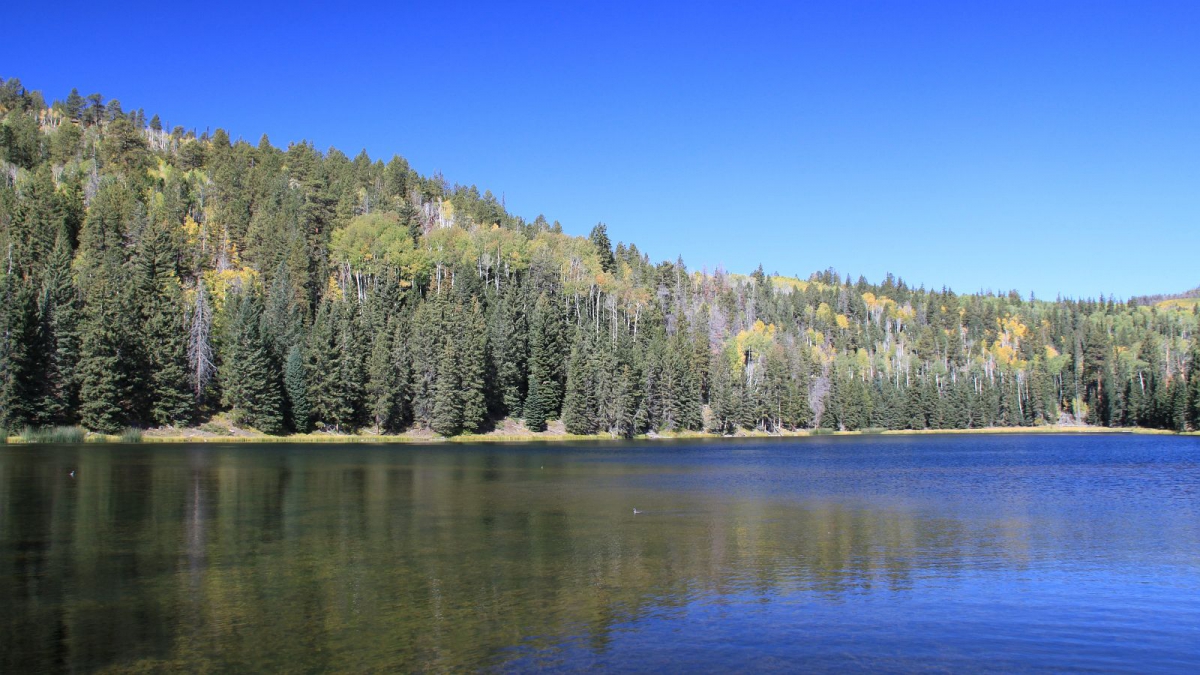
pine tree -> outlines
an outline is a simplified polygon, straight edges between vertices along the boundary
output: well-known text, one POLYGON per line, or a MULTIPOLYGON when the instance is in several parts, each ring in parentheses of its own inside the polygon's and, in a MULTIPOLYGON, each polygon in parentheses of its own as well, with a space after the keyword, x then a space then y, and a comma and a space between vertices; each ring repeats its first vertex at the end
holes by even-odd
POLYGON ((81 423, 87 428, 104 433, 115 433, 125 426, 138 423, 145 408, 148 387, 144 378, 144 362, 137 335, 127 327, 141 323, 141 315, 127 270, 126 238, 141 232, 145 225, 144 214, 132 191, 121 182, 109 179, 102 182, 88 212, 88 216, 80 235, 80 245, 75 267, 85 306, 80 323, 80 356, 78 369, 81 423))
POLYGON ((527 388, 526 367, 528 355, 528 330, 525 313, 521 306, 524 295, 518 287, 510 285, 503 291, 498 300, 491 304, 488 325, 489 339, 496 367, 495 383, 502 404, 500 413, 520 417, 527 388))
POLYGON ((281 262, 277 267, 268 292, 264 309, 262 333, 272 348, 273 353, 280 361, 284 360, 291 347, 303 341, 303 330, 304 310, 297 301, 291 279, 291 272, 285 262, 281 262))
POLYGON ((693 348, 684 322, 671 339, 663 366, 664 380, 664 429, 669 430, 695 430, 701 427, 701 413, 699 384, 693 360, 693 348))
POLYGON ((81 120, 84 108, 86 102, 80 94, 77 88, 72 88, 65 102, 64 110, 69 119, 77 121, 81 120))
POLYGON ((319 306, 309 332, 306 353, 306 367, 308 400, 312 422, 320 429, 333 426, 338 414, 337 399, 331 395, 336 386, 337 360, 338 343, 333 301, 327 298, 319 306))
POLYGON ((436 432, 445 436, 453 436, 463 431, 463 418, 462 383, 459 367, 459 356, 454 340, 448 340, 443 347, 442 356, 439 362, 431 427, 436 432))
POLYGON ((305 368, 304 350, 298 345, 293 345, 288 349, 284 372, 284 390, 288 401, 289 425, 292 430, 299 433, 307 433, 310 428, 310 408, 308 400, 307 383, 305 368))
POLYGON ((360 338, 363 331, 360 312, 361 306, 353 302, 341 302, 339 306, 337 330, 338 330, 338 379, 334 394, 338 397, 338 407, 341 412, 334 420, 338 429, 352 430, 361 424, 363 416, 364 390, 365 384, 366 342, 360 338))
POLYGON ((393 430, 397 415, 397 407, 395 397, 397 389, 397 373, 392 360, 392 332, 383 330, 375 335, 368 361, 366 391, 368 411, 377 431, 393 430))
POLYGON ((80 398, 80 419, 85 428, 104 433, 115 433, 134 421, 130 411, 138 397, 133 394, 133 386, 125 355, 136 352, 130 348, 128 337, 121 327, 137 320, 138 315, 132 303, 124 302, 121 295, 105 295, 110 283, 102 282, 92 286, 92 294, 87 303, 81 330, 82 337, 79 366, 80 398))
POLYGON ((192 417, 193 397, 189 387, 188 344, 182 290, 175 267, 178 258, 169 229, 163 223, 151 223, 144 234, 135 258, 143 317, 142 346, 140 352, 146 355, 149 374, 150 417, 156 424, 165 425, 185 423, 192 417))
POLYGON ((591 231, 589 238, 596 250, 600 260, 601 269, 605 272, 610 273, 614 271, 616 267, 611 241, 607 235, 607 229, 605 224, 599 223, 591 231))
POLYGON ((411 377, 411 409, 413 422, 424 427, 432 423, 434 398, 442 347, 446 340, 444 312, 447 302, 436 297, 432 300, 420 303, 411 318, 409 335, 406 344, 411 377))
POLYGON ((1164 424, 1166 428, 1176 431, 1186 431, 1188 422, 1188 393, 1186 383, 1182 378, 1171 378, 1168 388, 1169 392, 1168 396, 1169 402, 1166 419, 1164 424))
POLYGON ((225 347, 220 366, 224 403, 232 408, 234 419, 270 435, 284 432, 283 402, 281 387, 282 373, 271 357, 270 349, 260 332, 262 306, 260 293, 253 287, 227 296, 226 338, 223 342, 225 347))
POLYGON ((568 433, 583 435, 589 435, 597 432, 598 408, 597 410, 595 379, 591 364, 594 355, 589 339, 577 331, 566 367, 566 390, 563 402, 562 420, 568 433))
POLYGON ((394 397, 396 416, 394 424, 398 430, 411 423, 413 419, 412 404, 412 370, 409 343, 410 325, 408 316, 400 315, 395 321, 392 343, 393 348, 391 362, 396 371, 394 397))
POLYGON ((530 327, 529 388, 524 407, 525 425, 533 431, 544 431, 548 421, 557 417, 561 403, 561 330, 559 326, 560 319, 555 306, 544 292, 539 297, 535 305, 530 327))
POLYGON ((60 198, 56 193, 49 166, 43 166, 26 181, 23 192, 10 226, 9 236, 8 265, 13 268, 15 273, 28 279, 39 278, 55 244, 57 234, 65 227, 65 218, 60 198))
POLYGON ((739 397, 734 389, 734 377, 728 353, 723 352, 713 352, 708 363, 709 399, 711 416, 709 428, 711 432, 724 435, 734 433, 742 416, 739 397))
POLYGON ((488 406, 487 396, 489 351, 487 326, 478 300, 473 300, 469 312, 464 315, 464 329, 460 333, 460 346, 458 350, 462 411, 462 426, 465 431, 476 432, 482 428, 487 418, 488 406))
POLYGON ((4 338, 0 354, 0 427, 8 429, 18 429, 35 423, 38 413, 36 406, 36 395, 39 380, 38 323, 36 293, 29 285, 16 280, 10 275, 3 278, 4 305, 0 320, 4 338))
POLYGON ((1200 430, 1200 338, 1193 343, 1189 361, 1188 380, 1189 418, 1192 430, 1200 430))
POLYGON ((64 227, 60 232, 48 262, 39 305, 39 313, 42 336, 40 341, 45 347, 45 358, 39 406, 40 423, 46 425, 70 424, 75 421, 79 402, 76 375, 79 357, 79 297, 71 275, 72 251, 69 234, 64 227))

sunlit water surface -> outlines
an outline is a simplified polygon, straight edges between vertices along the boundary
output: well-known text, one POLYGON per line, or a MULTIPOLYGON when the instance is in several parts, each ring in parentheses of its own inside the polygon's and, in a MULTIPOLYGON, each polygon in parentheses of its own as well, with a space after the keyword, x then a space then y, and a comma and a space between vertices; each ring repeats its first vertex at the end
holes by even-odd
POLYGON ((1200 438, 1137 436, 967 436, 819 438, 744 442, 396 447, 354 445, 0 446, 0 672, 85 671, 434 671, 495 670, 936 672, 1062 670, 1200 672, 1200 438))

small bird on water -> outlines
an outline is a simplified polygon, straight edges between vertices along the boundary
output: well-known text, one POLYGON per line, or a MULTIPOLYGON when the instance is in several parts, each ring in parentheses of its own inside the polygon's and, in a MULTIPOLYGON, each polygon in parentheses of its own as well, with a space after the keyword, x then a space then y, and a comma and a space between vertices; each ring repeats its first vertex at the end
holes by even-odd
POLYGON ((73 478, 75 477, 75 472, 73 469, 71 472, 70 470, 69 476, 73 478))
POLYGON ((638 514, 643 513, 636 508, 633 508, 633 512, 635 515, 638 514))

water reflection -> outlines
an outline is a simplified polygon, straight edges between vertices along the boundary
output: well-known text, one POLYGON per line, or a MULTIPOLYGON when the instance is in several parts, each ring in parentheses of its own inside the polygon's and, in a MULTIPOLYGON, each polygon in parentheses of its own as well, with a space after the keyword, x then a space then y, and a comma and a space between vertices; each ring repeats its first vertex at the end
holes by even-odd
MULTIPOLYGON (((1012 601, 1005 593, 1034 592, 1045 603, 1081 601, 1068 584, 1055 591, 1051 583, 1071 575, 1087 593, 1120 593, 1134 581, 1152 589, 1114 602, 1150 601, 1164 584, 1176 584, 1173 611, 1194 620, 1198 545, 1195 443, 1105 446, 1046 446, 1031 460, 1016 440, 1002 439, 955 449, 942 442, 617 449, 292 447, 13 447, 0 451, 0 607, 0 672, 72 670, 424 670, 582 668, 648 669, 656 656, 684 649, 696 669, 787 667, 803 656, 812 669, 897 666, 924 629, 952 646, 956 620, 915 628, 911 618, 952 606, 1001 634, 982 608, 1012 601), (769 645, 759 640, 782 626, 808 631, 806 644, 790 632, 769 645), (875 634, 874 642, 840 642, 838 630, 875 634)), ((1160 641, 1164 655, 1189 636, 1185 630, 1160 641)), ((1112 621, 1107 605, 1100 604, 1096 621, 1112 621)), ((1023 620, 1046 618, 1023 605, 1023 620)))

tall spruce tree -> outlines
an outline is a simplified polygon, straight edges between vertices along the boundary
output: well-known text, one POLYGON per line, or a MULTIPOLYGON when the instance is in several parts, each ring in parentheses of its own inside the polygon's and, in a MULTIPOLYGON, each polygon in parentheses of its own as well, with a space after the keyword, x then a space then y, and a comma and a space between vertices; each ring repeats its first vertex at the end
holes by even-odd
POLYGON ((81 342, 78 372, 80 391, 80 420, 85 427, 99 432, 114 433, 127 425, 140 423, 147 401, 147 389, 142 355, 137 331, 130 328, 141 324, 141 314, 127 267, 126 239, 136 237, 144 226, 144 212, 130 189, 120 181, 109 179, 102 181, 80 235, 80 249, 75 266, 84 301, 84 310, 80 326, 81 342))
POLYGON ((504 286, 498 299, 490 304, 489 311, 489 341, 496 366, 495 384, 500 400, 500 413, 521 417, 527 386, 528 330, 526 313, 524 309, 525 295, 517 285, 504 286))
POLYGON ((79 402, 76 373, 79 357, 79 295, 71 274, 72 248, 69 234, 64 227, 59 234, 47 265, 39 305, 39 317, 42 334, 40 341, 44 348, 44 371, 38 408, 42 424, 69 424, 75 421, 79 402))
POLYGON ((462 410, 462 426, 465 431, 478 432, 486 422, 488 411, 488 382, 490 358, 486 320, 478 300, 472 300, 470 307, 464 311, 458 349, 462 410))
POLYGON ((231 408, 235 420, 269 434, 278 434, 284 431, 284 416, 281 386, 282 373, 272 358, 270 348, 261 332, 262 301, 260 291, 252 286, 226 297, 226 309, 224 349, 221 357, 220 372, 224 403, 231 408))
POLYGON ((27 284, 8 275, 3 278, 4 310, 0 315, 0 325, 4 338, 0 353, 0 427, 7 429, 19 429, 37 422, 36 394, 40 377, 39 367, 37 297, 35 291, 27 284))
POLYGON ((442 355, 439 361, 431 427, 436 432, 445 436, 454 436, 463 430, 462 380, 459 365, 459 353, 454 340, 447 340, 442 347, 442 355))
POLYGON ((563 401, 562 420, 568 433, 583 435, 596 434, 599 414, 596 396, 596 378, 592 363, 594 352, 591 339, 577 330, 567 363, 566 374, 566 389, 563 401))
POLYGON ((284 370, 284 389, 288 404, 288 425, 294 431, 300 433, 307 433, 310 428, 310 410, 304 352, 303 348, 297 344, 290 347, 287 353, 284 370))
POLYGON ((556 419, 560 409, 562 390, 561 377, 562 365, 561 354, 562 350, 561 319, 557 307, 546 293, 542 293, 535 303, 530 326, 529 386, 524 408, 525 426, 534 431, 545 431, 548 420, 556 419))
POLYGON ((398 372, 393 361, 393 341, 394 331, 383 330, 375 333, 367 366, 367 378, 365 391, 367 398, 367 406, 374 428, 380 432, 394 430, 399 417, 397 396, 399 388, 398 383, 398 372))
POLYGON ((141 352, 147 359, 151 421, 161 425, 185 424, 192 416, 194 400, 189 386, 188 337, 182 291, 176 266, 179 255, 175 249, 172 234, 166 223, 156 222, 147 226, 135 256, 143 323, 141 352))

